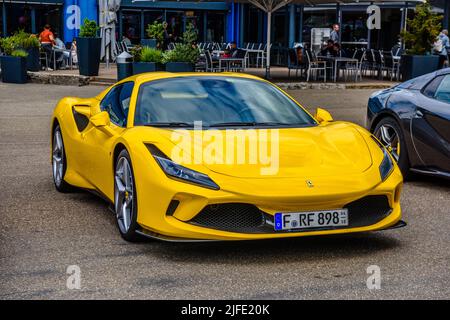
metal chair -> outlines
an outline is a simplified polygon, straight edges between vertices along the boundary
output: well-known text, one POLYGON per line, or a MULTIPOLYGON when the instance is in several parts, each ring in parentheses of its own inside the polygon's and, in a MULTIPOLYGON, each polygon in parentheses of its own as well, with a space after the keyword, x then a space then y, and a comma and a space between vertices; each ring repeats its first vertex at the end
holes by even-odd
POLYGON ((288 76, 290 79, 290 74, 292 69, 296 71, 296 77, 298 77, 298 70, 300 70, 303 72, 305 69, 305 64, 300 63, 298 57, 296 50, 297 49, 290 48, 288 51, 288 76))
POLYGON ((358 76, 361 82, 362 80, 362 68, 363 62, 365 58, 365 51, 361 50, 356 50, 354 56, 353 54, 353 58, 358 60, 358 62, 348 62, 346 63, 344 71, 344 77, 346 82, 347 80, 347 76, 350 75, 355 75, 355 82, 358 81, 358 76))
POLYGON ((324 82, 326 82, 326 62, 324 61, 318 61, 313 54, 310 49, 306 49, 305 51, 307 59, 307 82, 309 82, 309 79, 312 72, 314 75, 314 79, 317 79, 317 76, 318 72, 323 71, 323 74, 324 82))
POLYGON ((398 79, 399 69, 399 64, 398 62, 394 62, 393 56, 391 51, 384 51, 383 54, 383 58, 384 62, 382 66, 382 71, 386 71, 388 77, 390 74, 390 80, 392 81, 395 76, 396 81, 398 79))

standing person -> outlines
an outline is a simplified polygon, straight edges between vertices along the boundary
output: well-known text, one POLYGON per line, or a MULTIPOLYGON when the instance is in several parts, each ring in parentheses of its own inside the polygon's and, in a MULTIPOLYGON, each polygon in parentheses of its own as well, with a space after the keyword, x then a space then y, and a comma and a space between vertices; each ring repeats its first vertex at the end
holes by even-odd
POLYGON ((435 43, 435 50, 437 54, 439 54, 440 58, 439 63, 439 69, 443 68, 445 63, 448 59, 448 53, 450 50, 450 41, 448 35, 448 30, 444 29, 445 30, 442 30, 438 37, 437 41, 435 43))
POLYGON ((334 43, 338 43, 339 41, 339 32, 340 28, 339 24, 333 24, 331 33, 330 34, 330 41, 331 39, 334 43))
MULTIPOLYGON (((40 41, 42 47, 47 54, 47 65, 49 66, 51 65, 52 55, 52 50, 54 43, 55 45, 55 40, 53 32, 51 31, 51 27, 48 23, 44 26, 44 30, 40 33, 39 37, 39 41, 40 41)), ((48 69, 52 70, 51 68, 48 69)))
POLYGON ((168 24, 165 20, 163 23, 163 48, 161 49, 166 50, 167 50, 168 47, 170 42, 172 41, 172 34, 169 33, 167 27, 168 29, 168 24))

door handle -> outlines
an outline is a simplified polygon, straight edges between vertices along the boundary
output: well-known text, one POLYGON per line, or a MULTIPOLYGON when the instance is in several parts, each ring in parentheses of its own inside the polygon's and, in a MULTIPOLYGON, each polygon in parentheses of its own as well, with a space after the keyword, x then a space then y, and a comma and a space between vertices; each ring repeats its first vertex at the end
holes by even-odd
POLYGON ((423 118, 424 114, 419 110, 417 110, 415 116, 415 118, 423 118))

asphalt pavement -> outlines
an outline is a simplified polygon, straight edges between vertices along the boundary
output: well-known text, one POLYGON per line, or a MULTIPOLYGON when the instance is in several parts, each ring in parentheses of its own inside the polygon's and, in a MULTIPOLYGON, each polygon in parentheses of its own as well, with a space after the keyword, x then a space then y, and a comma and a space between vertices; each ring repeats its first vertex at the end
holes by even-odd
MULTIPOLYGON (((99 87, 74 87, 30 84, 14 85, 0 83, 0 299, 126 299, 367 299, 433 299, 450 297, 450 183, 441 179, 421 178, 405 183, 402 199, 404 219, 410 224, 402 229, 354 235, 302 238, 283 240, 244 242, 201 243, 170 243, 151 241, 135 244, 125 242, 118 234, 113 216, 105 202, 86 192, 63 194, 57 193, 52 183, 50 160, 50 115, 58 99, 65 96, 93 96, 105 88, 99 87), (380 269, 381 278, 379 289, 368 289, 369 271, 380 269), (80 271, 80 289, 70 289, 78 283, 72 282, 73 270, 80 271)), ((289 92, 310 110, 319 107, 328 109, 335 118, 364 124, 366 100, 373 90, 307 90, 289 92)))

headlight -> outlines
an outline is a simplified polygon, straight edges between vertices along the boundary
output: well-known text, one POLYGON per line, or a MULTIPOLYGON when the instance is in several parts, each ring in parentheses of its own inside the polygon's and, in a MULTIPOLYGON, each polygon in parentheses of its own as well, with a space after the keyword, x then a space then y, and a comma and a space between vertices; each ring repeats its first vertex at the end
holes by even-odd
POLYGON ((219 190, 220 188, 210 177, 205 174, 192 170, 183 166, 172 161, 167 157, 158 149, 152 145, 146 145, 154 158, 168 177, 176 180, 180 180, 184 182, 190 183, 214 190, 219 190))
POLYGON ((393 171, 394 165, 392 161, 391 157, 386 149, 386 148, 383 147, 383 151, 384 157, 379 167, 380 175, 383 182, 390 174, 393 171))
POLYGON ((379 168, 380 174, 382 181, 384 181, 390 174, 393 170, 394 165, 392 161, 392 159, 384 145, 373 135, 371 137, 375 142, 381 149, 383 152, 384 156, 379 168))

